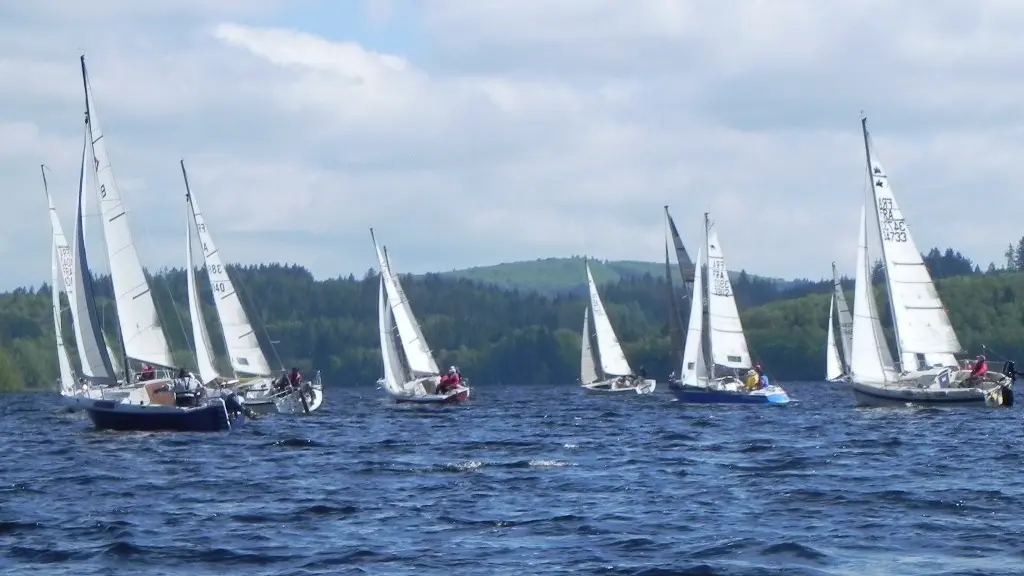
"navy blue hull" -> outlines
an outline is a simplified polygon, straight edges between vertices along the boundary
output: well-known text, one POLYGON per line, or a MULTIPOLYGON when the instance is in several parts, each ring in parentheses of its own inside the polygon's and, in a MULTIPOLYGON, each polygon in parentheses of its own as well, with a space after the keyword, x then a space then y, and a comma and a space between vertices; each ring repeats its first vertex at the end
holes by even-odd
POLYGON ((86 409, 95 427, 101 430, 128 431, 160 431, 209 432, 228 431, 244 422, 244 417, 231 418, 220 402, 197 408, 178 409, 160 406, 149 406, 145 407, 133 406, 126 409, 122 405, 112 402, 100 402, 86 409))

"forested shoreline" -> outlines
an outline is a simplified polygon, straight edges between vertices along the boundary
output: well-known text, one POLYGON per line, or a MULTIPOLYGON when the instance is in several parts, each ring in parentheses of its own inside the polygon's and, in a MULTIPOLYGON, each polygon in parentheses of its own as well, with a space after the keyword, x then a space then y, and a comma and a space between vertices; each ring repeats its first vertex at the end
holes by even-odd
MULTIPOLYGON (((404 288, 441 365, 456 364, 480 386, 490 382, 568 384, 577 381, 585 291, 582 259, 578 259, 580 288, 553 293, 469 280, 455 273, 402 276, 404 288)), ((229 268, 272 364, 321 371, 327 385, 373 384, 381 373, 377 323, 377 276, 371 269, 363 276, 316 281, 304 267, 272 264, 229 268)), ((734 277, 734 289, 752 353, 778 380, 821 380, 831 280, 785 282, 739 273, 734 277)), ((982 270, 959 252, 931 250, 925 258, 965 350, 973 354, 987 344, 992 354, 1024 358, 1024 268, 1024 254, 1011 245, 1004 266, 982 270)), ((0 295, 0 390, 53 388, 57 373, 49 285, 33 289, 19 289, 0 295)), ((667 288, 663 276, 647 272, 634 276, 623 275, 600 286, 602 296, 631 364, 662 380, 673 370, 667 319, 667 288)), ((151 286, 166 333, 180 366, 193 365, 188 324, 184 270, 165 270, 151 276, 151 286)), ((113 338, 115 317, 109 277, 94 280, 104 327, 113 338)), ((224 349, 212 301, 206 293, 205 310, 217 354, 222 358, 224 349)), ((885 326, 890 323, 884 287, 876 270, 876 295, 885 326)), ((65 313, 65 338, 73 355, 73 333, 65 313)), ((515 278, 516 286, 530 286, 530 278, 515 278)), ((852 280, 843 280, 852 304, 852 280)))

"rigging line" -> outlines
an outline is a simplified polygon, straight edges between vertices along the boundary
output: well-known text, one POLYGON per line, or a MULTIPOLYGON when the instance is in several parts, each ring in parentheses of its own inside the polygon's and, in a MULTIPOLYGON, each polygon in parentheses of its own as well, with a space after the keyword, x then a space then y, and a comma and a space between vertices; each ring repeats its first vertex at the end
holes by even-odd
MULTIPOLYGON (((260 314, 254 314, 261 330, 282 372, 286 371, 273 340, 272 340, 260 314)), ((236 292, 240 291, 248 304, 250 309, 254 312, 258 312, 253 301, 250 297, 243 283, 232 281, 235 287, 236 292)), ((225 273, 231 278, 227 264, 225 266, 225 273)), ((312 351, 310 351, 311 360, 312 362, 312 351)))

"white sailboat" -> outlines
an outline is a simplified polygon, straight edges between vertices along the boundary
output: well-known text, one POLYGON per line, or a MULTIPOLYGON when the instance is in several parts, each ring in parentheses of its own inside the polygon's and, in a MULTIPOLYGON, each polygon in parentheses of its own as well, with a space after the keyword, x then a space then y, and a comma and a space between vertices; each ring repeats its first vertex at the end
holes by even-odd
POLYGON ((372 228, 371 235, 379 262, 380 274, 379 301, 379 330, 384 375, 377 384, 392 398, 399 402, 422 403, 453 403, 468 400, 470 393, 468 382, 453 365, 447 373, 460 379, 456 384, 442 384, 442 375, 424 337, 385 248, 378 247, 372 228))
POLYGON ((935 405, 1012 405, 1012 378, 997 372, 988 372, 979 378, 972 378, 970 369, 961 367, 955 356, 961 347, 947 314, 888 182, 887 175, 873 152, 865 118, 862 124, 868 172, 871 184, 873 212, 879 236, 886 283, 893 320, 899 370, 890 369, 887 362, 888 345, 871 321, 878 316, 875 311, 865 311, 872 319, 858 314, 863 293, 868 305, 872 304, 867 253, 866 218, 862 223, 858 257, 858 272, 853 334, 852 386, 857 404, 869 406, 913 403, 935 405))
POLYGON ((749 391, 740 379, 740 375, 750 375, 755 372, 735 301, 722 249, 709 215, 705 213, 705 245, 698 253, 687 333, 681 370, 681 383, 670 390, 681 401, 691 403, 787 404, 790 399, 782 387, 773 384, 749 391), (700 263, 703 255, 707 262, 700 263))
POLYGON ((652 394, 656 387, 656 381, 645 377, 643 371, 638 377, 631 369, 609 319, 590 270, 589 263, 585 263, 589 290, 589 306, 585 309, 583 330, 581 337, 582 358, 581 363, 581 386, 587 393, 605 393, 634 392, 638 394, 652 394), (591 345, 591 338, 596 342, 596 347, 591 345), (597 357, 595 361, 594 351, 597 357))
POLYGON ((292 386, 276 386, 271 369, 220 255, 189 183, 183 159, 180 164, 184 181, 188 211, 188 253, 187 276, 189 284, 189 307, 197 358, 202 379, 205 384, 215 383, 232 388, 244 398, 247 407, 257 413, 310 413, 317 410, 324 401, 323 386, 319 370, 312 380, 303 382, 296 388, 292 386), (214 367, 212 347, 203 315, 200 295, 192 260, 192 223, 199 239, 218 317, 233 374, 230 378, 221 376, 214 367))
POLYGON ((834 262, 832 266, 833 276, 833 291, 830 301, 826 348, 826 381, 837 382, 848 382, 850 371, 849 361, 852 345, 852 326, 853 322, 837 270, 834 262), (836 337, 836 327, 838 327, 839 338, 836 337))

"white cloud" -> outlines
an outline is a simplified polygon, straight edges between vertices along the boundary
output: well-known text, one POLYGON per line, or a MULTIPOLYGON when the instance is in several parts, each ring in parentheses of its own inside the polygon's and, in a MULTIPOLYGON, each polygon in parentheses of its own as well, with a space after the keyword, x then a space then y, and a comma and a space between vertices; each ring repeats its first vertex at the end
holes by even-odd
POLYGON ((362 12, 315 1, 146 2, 96 0, 87 9, 54 0, 0 6, 0 172, 10 220, 0 230, 0 261, 7 285, 39 282, 48 277, 48 230, 37 170, 43 161, 53 168, 52 189, 69 228, 81 141, 82 97, 77 55, 85 50, 100 117, 144 260, 156 267, 180 265, 183 191, 176 160, 186 158, 191 182, 226 257, 242 262, 291 261, 310 266, 319 277, 362 271, 374 263, 366 228, 374 226, 404 270, 419 271, 577 253, 610 258, 657 259, 662 252, 661 206, 669 203, 688 243, 697 243, 703 211, 713 212, 731 265, 764 274, 823 276, 831 261, 852 270, 857 215, 865 180, 858 111, 868 112, 877 147, 921 249, 950 245, 983 262, 999 260, 1004 245, 1020 234, 1013 207, 1024 176, 1015 166, 1024 149, 1022 74, 1024 6, 1016 2, 832 0, 704 2, 675 0, 502 0, 367 1, 362 12))

